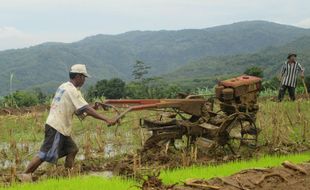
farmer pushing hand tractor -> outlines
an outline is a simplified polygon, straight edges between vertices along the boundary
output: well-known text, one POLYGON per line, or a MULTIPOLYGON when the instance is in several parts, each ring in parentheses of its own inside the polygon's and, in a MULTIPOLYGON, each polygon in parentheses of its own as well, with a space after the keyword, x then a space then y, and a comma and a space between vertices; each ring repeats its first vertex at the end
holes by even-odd
POLYGON ((296 59, 297 55, 298 54, 290 53, 287 58, 287 61, 283 64, 280 75, 281 81, 281 85, 279 90, 278 101, 282 101, 284 97, 286 91, 288 88, 289 95, 291 100, 294 101, 295 99, 295 86, 296 88, 298 74, 300 73, 302 80, 304 80, 304 70, 300 63, 298 63, 296 59))
POLYGON ((110 119, 96 112, 96 106, 92 107, 85 101, 79 89, 84 84, 86 77, 89 77, 85 65, 77 64, 72 66, 69 74, 70 80, 60 85, 56 92, 52 102, 49 114, 45 126, 45 132, 44 141, 37 156, 35 156, 26 169, 24 173, 19 176, 20 180, 25 181, 31 181, 32 176, 31 175, 44 161, 52 163, 56 163, 59 158, 66 157, 65 162, 65 167, 69 169, 73 167, 75 157, 78 152, 78 148, 77 146, 71 137, 72 129, 72 124, 73 114, 80 115, 84 113, 105 122, 110 126, 116 123, 116 119, 110 119))

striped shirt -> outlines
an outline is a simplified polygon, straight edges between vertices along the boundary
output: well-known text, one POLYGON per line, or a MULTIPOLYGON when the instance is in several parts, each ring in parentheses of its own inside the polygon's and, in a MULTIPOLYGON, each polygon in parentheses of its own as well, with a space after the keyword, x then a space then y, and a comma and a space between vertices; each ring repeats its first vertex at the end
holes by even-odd
POLYGON ((285 62, 282 67, 281 73, 282 79, 282 83, 280 84, 291 87, 296 87, 297 79, 299 73, 304 70, 302 66, 297 62, 293 63, 285 62))

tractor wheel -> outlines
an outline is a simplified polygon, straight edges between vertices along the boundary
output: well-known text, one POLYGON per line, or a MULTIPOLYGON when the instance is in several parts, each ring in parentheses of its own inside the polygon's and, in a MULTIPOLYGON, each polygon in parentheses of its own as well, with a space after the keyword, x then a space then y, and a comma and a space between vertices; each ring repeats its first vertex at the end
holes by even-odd
POLYGON ((248 151, 250 149, 254 149, 257 147, 257 143, 258 135, 259 132, 253 120, 248 114, 242 113, 236 113, 229 116, 228 117, 222 124, 219 131, 218 136, 218 142, 220 145, 228 147, 230 151, 234 154, 240 154, 244 149, 248 151))

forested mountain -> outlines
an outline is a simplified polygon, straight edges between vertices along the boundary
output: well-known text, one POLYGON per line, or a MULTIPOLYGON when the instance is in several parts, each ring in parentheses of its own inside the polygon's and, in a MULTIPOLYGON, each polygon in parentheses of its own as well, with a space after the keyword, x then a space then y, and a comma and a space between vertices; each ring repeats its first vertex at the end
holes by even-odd
MULTIPOLYGON (((289 48, 284 45, 290 43, 293 49, 299 38, 310 35, 310 30, 263 21, 247 21, 228 25, 202 29, 190 29, 174 31, 134 31, 116 35, 99 35, 88 37, 80 41, 72 43, 47 43, 27 48, 14 50, 0 51, 0 79, 1 95, 7 94, 9 90, 9 84, 10 74, 14 73, 13 84, 13 90, 39 87, 45 90, 54 91, 56 86, 62 81, 67 80, 68 71, 71 65, 77 63, 82 63, 86 64, 92 77, 89 82, 92 83, 97 80, 105 78, 119 77, 127 80, 131 80, 131 69, 136 60, 140 60, 152 67, 150 74, 156 76, 172 72, 177 68, 181 67, 178 72, 187 67, 189 63, 194 63, 196 68, 200 65, 210 71, 222 71, 220 72, 213 72, 221 75, 230 74, 229 70, 226 64, 227 59, 234 59, 236 62, 233 72, 237 72, 243 70, 247 67, 253 56, 259 56, 262 50, 268 52, 267 48, 272 46, 271 50, 276 49, 280 46, 284 50, 278 52, 280 61, 286 53, 282 46, 289 48), (214 62, 202 61, 207 57, 214 62), (259 51, 260 53, 254 54, 259 51)), ((189 76, 196 78, 194 71, 189 76)), ((198 78, 202 76, 197 75, 198 78)))
POLYGON ((217 80, 224 78, 241 74, 248 68, 254 67, 254 66, 262 68, 264 72, 264 77, 268 79, 278 74, 283 63, 284 63, 289 52, 296 52, 298 55, 297 59, 306 70, 306 75, 309 75, 310 63, 310 36, 305 36, 279 47, 270 47, 255 53, 234 55, 213 57, 207 57, 196 62, 189 63, 179 68, 174 71, 163 76, 167 80, 185 87, 201 87, 208 86, 210 87, 215 84, 217 80))

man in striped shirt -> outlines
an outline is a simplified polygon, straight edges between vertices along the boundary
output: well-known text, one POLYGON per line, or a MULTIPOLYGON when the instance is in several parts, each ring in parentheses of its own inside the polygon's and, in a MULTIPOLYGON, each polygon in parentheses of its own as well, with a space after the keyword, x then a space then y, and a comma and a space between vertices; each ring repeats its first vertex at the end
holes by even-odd
POLYGON ((304 70, 302 66, 296 60, 297 55, 293 53, 290 53, 287 58, 288 60, 283 64, 281 72, 281 86, 279 91, 278 100, 281 101, 283 100, 286 90, 288 90, 290 98, 293 102, 295 99, 295 88, 297 83, 297 79, 300 72, 301 77, 304 78, 304 70))

